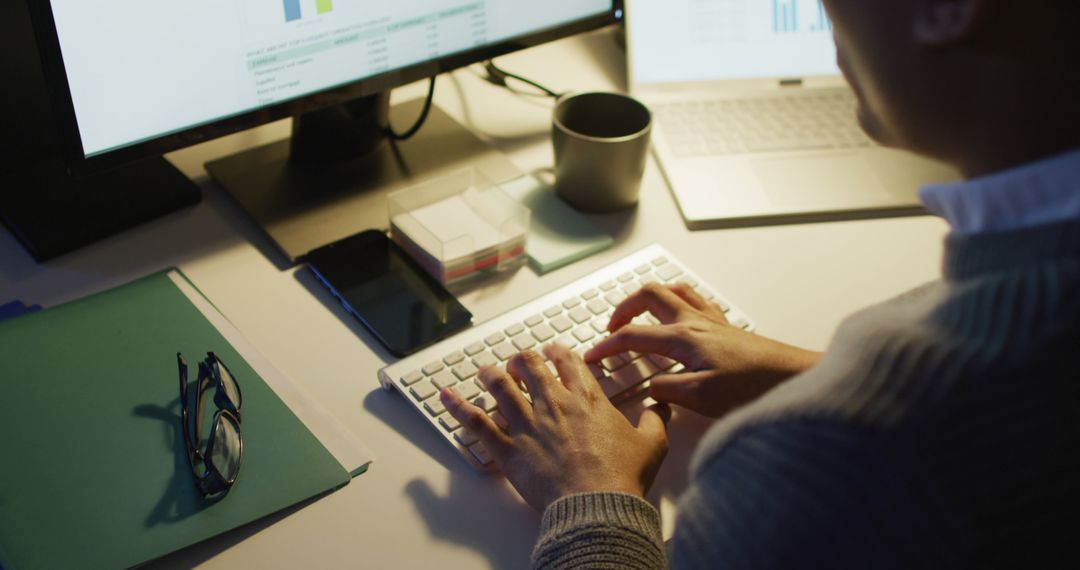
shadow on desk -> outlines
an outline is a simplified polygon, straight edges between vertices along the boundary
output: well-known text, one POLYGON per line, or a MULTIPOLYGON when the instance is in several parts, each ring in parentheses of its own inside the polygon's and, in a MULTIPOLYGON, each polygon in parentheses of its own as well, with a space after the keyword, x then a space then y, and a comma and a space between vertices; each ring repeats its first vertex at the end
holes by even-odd
POLYGON ((397 394, 380 389, 370 392, 364 399, 364 409, 398 432, 407 440, 436 461, 449 472, 449 489, 443 495, 426 480, 416 479, 406 483, 405 490, 420 518, 425 521, 432 538, 469 548, 487 557, 492 568, 526 568, 541 517, 524 502, 501 475, 487 475, 474 472, 429 425, 416 416, 415 410, 397 394))

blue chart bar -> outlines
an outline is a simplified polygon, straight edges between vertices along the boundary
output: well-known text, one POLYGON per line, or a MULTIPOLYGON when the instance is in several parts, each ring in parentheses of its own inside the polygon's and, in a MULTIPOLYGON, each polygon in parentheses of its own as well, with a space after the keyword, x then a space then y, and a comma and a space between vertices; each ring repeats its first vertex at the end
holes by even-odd
POLYGON ((832 25, 824 9, 822 0, 818 0, 818 23, 812 27, 812 31, 828 31, 832 29, 832 25))
POLYGON ((300 0, 284 0, 284 5, 286 22, 289 22, 301 19, 300 0))
POLYGON ((797 0, 773 0, 774 31, 776 33, 798 32, 797 7, 797 0))

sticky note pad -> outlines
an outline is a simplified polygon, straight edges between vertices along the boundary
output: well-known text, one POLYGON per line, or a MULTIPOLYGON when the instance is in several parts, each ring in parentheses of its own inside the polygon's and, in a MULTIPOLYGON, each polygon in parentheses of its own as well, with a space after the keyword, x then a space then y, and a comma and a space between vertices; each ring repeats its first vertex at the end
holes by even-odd
POLYGON ((583 215, 564 202, 551 188, 532 176, 527 175, 499 186, 505 193, 532 211, 526 247, 526 253, 533 268, 542 274, 575 262, 610 247, 613 243, 613 238, 596 227, 583 215))

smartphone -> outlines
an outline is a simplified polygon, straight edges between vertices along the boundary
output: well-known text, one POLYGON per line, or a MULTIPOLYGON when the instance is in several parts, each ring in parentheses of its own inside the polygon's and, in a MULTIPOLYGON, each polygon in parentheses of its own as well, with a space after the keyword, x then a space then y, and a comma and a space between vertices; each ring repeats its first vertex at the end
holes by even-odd
POLYGON ((470 326, 473 315, 434 278, 427 273, 381 231, 370 230, 317 249, 302 258, 316 276, 339 300, 390 352, 399 357, 407 355, 470 326))

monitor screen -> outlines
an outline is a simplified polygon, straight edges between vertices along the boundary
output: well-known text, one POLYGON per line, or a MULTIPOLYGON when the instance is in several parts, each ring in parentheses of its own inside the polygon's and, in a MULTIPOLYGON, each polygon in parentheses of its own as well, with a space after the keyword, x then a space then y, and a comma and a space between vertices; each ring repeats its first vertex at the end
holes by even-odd
POLYGON ((735 79, 796 78, 839 74, 831 24, 820 0, 635 0, 627 5, 632 45, 634 82, 639 83, 664 83, 735 79))
POLYGON ((85 0, 51 0, 52 11, 84 156, 88 158, 215 122, 440 58, 613 12, 612 0, 546 0, 542 2, 507 0, 190 0, 175 2, 128 0, 89 3, 85 0))

